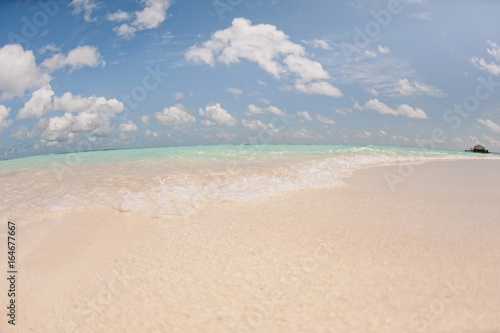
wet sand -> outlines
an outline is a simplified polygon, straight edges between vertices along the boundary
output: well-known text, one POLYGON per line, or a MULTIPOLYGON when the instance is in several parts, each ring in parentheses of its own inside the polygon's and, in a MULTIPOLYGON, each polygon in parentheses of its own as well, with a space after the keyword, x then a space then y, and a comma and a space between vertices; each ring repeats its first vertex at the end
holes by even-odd
MULTIPOLYGON (((380 167, 357 171, 341 187, 325 190, 305 190, 243 203, 223 203, 205 207, 187 216, 171 216, 164 219, 150 219, 135 213, 122 213, 110 210, 90 210, 51 214, 31 223, 18 225, 18 270, 16 326, 7 325, 5 313, 0 324, 1 332, 331 332, 500 332, 500 285, 500 161, 474 160, 450 162, 433 162, 411 167, 380 167)), ((0 224, 2 245, 5 237, 6 224, 0 224)), ((6 292, 1 293, 2 304, 7 304, 6 292)), ((6 267, 5 254, 0 261, 1 267, 6 267)), ((6 290, 6 280, 2 278, 1 289, 6 290)))

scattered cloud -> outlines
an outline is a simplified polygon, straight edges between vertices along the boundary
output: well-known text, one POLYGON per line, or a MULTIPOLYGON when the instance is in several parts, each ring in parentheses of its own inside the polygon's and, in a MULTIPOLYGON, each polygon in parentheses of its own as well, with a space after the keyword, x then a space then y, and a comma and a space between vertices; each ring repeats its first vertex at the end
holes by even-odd
POLYGON ((238 120, 231 115, 217 103, 218 104, 206 106, 205 109, 201 108, 199 110, 199 114, 204 117, 208 118, 208 120, 204 120, 201 122, 205 125, 210 126, 220 125, 229 126, 234 126, 237 124, 238 120))
POLYGON ((52 53, 59 52, 61 51, 60 48, 56 47, 54 43, 49 43, 51 44, 47 44, 38 49, 37 51, 39 54, 52 53))
POLYGON ((442 91, 435 87, 429 86, 425 84, 416 82, 410 82, 407 78, 398 80, 395 86, 395 90, 404 96, 417 95, 428 95, 438 97, 440 97, 444 95, 442 91))
POLYGON ((50 75, 41 69, 36 65, 35 56, 31 50, 24 51, 23 47, 18 44, 8 44, 0 48, 0 92, 1 90, 0 100, 5 100, 19 96, 23 96, 26 90, 37 89, 49 83, 51 79, 50 75))
POLYGON ((185 111, 184 105, 180 104, 175 105, 175 106, 164 108, 162 112, 157 112, 154 114, 155 118, 159 121, 160 124, 170 126, 187 126, 193 124, 196 120, 196 118, 185 111))
POLYGON ((259 131, 261 130, 270 133, 275 134, 279 133, 279 131, 272 123, 266 124, 259 120, 253 120, 249 121, 244 119, 242 121, 242 125, 247 128, 254 131, 259 131))
POLYGON ((181 92, 176 92, 174 93, 173 94, 173 95, 175 99, 175 100, 179 100, 184 98, 186 96, 181 92))
POLYGON ((314 39, 310 40, 302 40, 302 41, 304 44, 312 46, 314 48, 318 48, 326 50, 330 50, 331 48, 326 40, 317 39, 314 39))
POLYGON ((487 48, 487 52, 493 57, 494 61, 488 62, 483 58, 479 58, 475 57, 471 59, 472 63, 478 68, 491 74, 496 76, 500 75, 500 46, 493 42, 488 40, 487 42, 491 48, 487 48))
POLYGON ((496 123, 491 120, 487 119, 477 119, 477 121, 485 127, 492 131, 496 133, 500 133, 500 125, 496 123))
POLYGON ((140 121, 144 124, 148 125, 149 124, 150 116, 148 115, 144 115, 140 117, 140 121))
MULTIPOLYGON (((124 23, 112 29, 119 36, 126 39, 134 37, 136 32, 139 31, 153 29, 159 27, 163 21, 164 22, 167 17, 167 11, 172 4, 172 0, 144 0, 140 1, 144 4, 144 10, 134 12, 135 18, 131 23, 124 23)), ((132 19, 133 15, 120 10, 112 14, 108 15, 108 20, 115 22, 128 21, 132 19)))
POLYGON ((271 113, 277 115, 283 115, 285 114, 282 110, 277 107, 273 106, 268 106, 264 108, 260 107, 257 106, 253 104, 249 104, 246 113, 245 111, 245 115, 249 116, 259 114, 271 113))
POLYGON ((121 10, 118 10, 117 12, 110 14, 108 14, 107 19, 108 20, 114 22, 119 22, 129 20, 130 16, 128 13, 121 10))
POLYGON ((290 41, 288 36, 274 26, 269 24, 252 25, 250 20, 242 18, 235 18, 229 28, 217 31, 213 34, 211 39, 205 42, 200 46, 192 46, 185 54, 186 60, 198 63, 203 63, 213 66, 218 62, 228 65, 235 63, 239 63, 242 59, 257 63, 263 69, 276 79, 294 74, 296 81, 294 88, 308 94, 324 94, 330 96, 338 97, 342 95, 339 89, 332 86, 327 80, 331 77, 323 68, 321 64, 307 58, 304 47, 290 41))
POLYGON ((41 117, 47 113, 52 109, 52 97, 54 94, 49 83, 43 87, 35 91, 30 98, 19 111, 16 119, 37 118, 41 117))
POLYGON ((95 0, 72 0, 69 4, 69 5, 74 7, 73 12, 74 15, 78 15, 83 12, 84 16, 84 20, 87 22, 91 22, 95 21, 95 18, 92 18, 92 12, 96 9, 100 7, 99 3, 95 0))
POLYGON ((394 109, 381 102, 377 99, 371 99, 365 104, 364 108, 369 110, 373 110, 385 115, 402 116, 417 119, 426 119, 428 118, 426 114, 422 109, 416 108, 415 109, 410 106, 406 104, 399 105, 396 109, 394 109))
POLYGON ((384 47, 380 45, 379 46, 378 44, 377 49, 380 54, 386 54, 390 53, 390 49, 388 47, 384 47))
POLYGON ((312 120, 312 118, 308 112, 309 111, 300 111, 296 113, 298 114, 297 115, 307 121, 311 122, 312 120))
POLYGON ((67 144, 72 143, 79 134, 86 133, 90 135, 89 140, 94 141, 100 137, 107 136, 111 131, 110 120, 123 111, 124 107, 123 103, 115 99, 111 99, 107 100, 103 97, 92 96, 87 98, 79 95, 74 96, 71 92, 67 92, 63 96, 54 98, 53 109, 65 111, 64 115, 50 118, 49 119, 41 118, 37 126, 44 129, 41 135, 41 141, 42 145, 50 146, 67 144))
POLYGON ((236 95, 240 95, 244 92, 240 89, 228 87, 227 90, 229 92, 236 95))
POLYGON ((50 58, 46 59, 42 62, 41 66, 47 69, 51 72, 55 70, 63 68, 67 66, 70 67, 70 72, 81 68, 85 66, 94 67, 101 66, 105 67, 105 62, 99 52, 97 48, 98 47, 85 45, 86 46, 80 46, 68 52, 66 56, 60 53, 55 54, 50 58))
POLYGON ((131 132, 138 131, 138 128, 136 124, 129 120, 121 123, 119 127, 120 131, 125 132, 131 132))
POLYGON ((316 115, 315 118, 320 122, 331 125, 334 125, 336 122, 331 119, 328 118, 324 116, 318 115, 316 115))
POLYGON ((8 108, 3 105, 0 105, 0 132, 1 132, 6 128, 7 128, 12 125, 13 121, 14 120, 8 120, 7 118, 9 117, 11 108, 8 108))

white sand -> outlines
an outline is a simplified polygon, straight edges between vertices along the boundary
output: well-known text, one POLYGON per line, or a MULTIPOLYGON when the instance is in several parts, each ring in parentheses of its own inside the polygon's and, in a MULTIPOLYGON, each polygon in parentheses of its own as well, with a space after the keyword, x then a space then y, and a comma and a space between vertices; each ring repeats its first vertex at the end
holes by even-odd
MULTIPOLYGON (((6 315, 0 322, 0 332, 400 332, 500 332, 500 161, 436 162, 415 166, 413 172, 397 167, 374 168, 360 171, 348 180, 346 186, 329 190, 309 190, 286 194, 249 203, 224 203, 204 208, 189 216, 152 220, 136 214, 110 211, 86 211, 58 214, 18 227, 18 245, 19 259, 17 324, 15 328, 6 324, 6 315), (387 171, 403 177, 392 192, 386 178, 387 171)), ((2 292, 0 299, 6 305, 6 294, 2 292)), ((1 267, 7 267, 2 253, 1 267)), ((7 225, 1 224, 0 235, 7 225)))

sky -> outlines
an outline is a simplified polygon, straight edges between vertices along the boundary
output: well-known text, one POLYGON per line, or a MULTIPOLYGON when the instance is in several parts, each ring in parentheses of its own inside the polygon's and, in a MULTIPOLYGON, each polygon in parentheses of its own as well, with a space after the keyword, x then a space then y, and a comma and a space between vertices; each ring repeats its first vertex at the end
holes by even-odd
POLYGON ((316 144, 393 146, 451 150, 464 150, 481 143, 492 152, 500 150, 500 2, 492 0, 360 0, 342 1, 320 0, 279 0, 261 1, 239 0, 58 0, 0 1, 0 160, 40 154, 119 148, 228 144, 316 144))

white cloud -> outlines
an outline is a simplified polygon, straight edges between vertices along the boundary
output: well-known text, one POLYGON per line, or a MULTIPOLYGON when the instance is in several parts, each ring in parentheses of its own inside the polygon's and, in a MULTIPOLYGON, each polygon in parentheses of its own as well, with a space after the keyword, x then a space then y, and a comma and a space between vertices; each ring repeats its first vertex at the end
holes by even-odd
POLYGON ((26 90, 37 89, 50 82, 51 78, 49 74, 40 69, 36 64, 34 55, 31 50, 25 51, 21 45, 17 44, 8 44, 0 48, 0 92, 1 90, 0 100, 6 100, 18 96, 22 96, 26 90))
POLYGON ((417 95, 428 95, 438 97, 443 96, 443 92, 437 88, 421 83, 415 82, 411 82, 407 78, 403 79, 399 79, 395 86, 395 90, 404 96, 417 95))
POLYGON ((336 124, 334 123, 336 122, 324 116, 318 115, 315 116, 316 120, 317 120, 323 123, 332 125, 336 124))
POLYGON ((121 10, 119 10, 114 13, 110 14, 108 14, 107 19, 108 20, 114 22, 119 22, 127 20, 130 18, 130 15, 127 13, 121 10))
POLYGON ((296 113, 298 114, 297 115, 303 118, 307 121, 312 121, 312 117, 310 115, 307 111, 300 111, 296 113))
POLYGON ((248 110, 244 113, 249 116, 252 115, 270 113, 277 115, 283 115, 285 114, 282 110, 277 107, 273 106, 268 106, 264 108, 260 107, 257 106, 253 104, 249 104, 247 109, 248 110))
POLYGON ((39 118, 47 113, 51 110, 52 106, 52 97, 54 94, 49 83, 43 87, 35 91, 30 98, 19 111, 16 119, 39 118))
POLYGON ((297 90, 307 94, 319 94, 334 97, 342 97, 343 95, 340 90, 329 83, 324 81, 322 82, 313 82, 305 84, 303 83, 298 83, 294 86, 297 90))
POLYGON ((244 119, 242 121, 242 125, 247 128, 254 131, 259 131, 261 130, 270 133, 275 134, 279 133, 279 131, 272 123, 266 124, 259 120, 254 120, 248 121, 244 119))
POLYGON ((174 93, 173 94, 173 95, 175 99, 175 100, 179 100, 184 98, 186 96, 181 92, 176 92, 174 93))
POLYGON ((150 116, 148 115, 144 115, 140 117, 140 121, 145 124, 147 124, 145 125, 149 124, 150 116))
POLYGON ((200 46, 193 46, 185 54, 186 60, 201 63, 205 63, 214 66, 218 62, 228 65, 245 60, 256 63, 264 70, 277 79, 294 73, 296 80, 295 89, 311 94, 324 94, 337 97, 341 95, 340 90, 323 81, 329 79, 330 75, 323 68, 321 64, 306 57, 306 52, 303 46, 290 42, 289 37, 272 25, 268 24, 251 25, 251 21, 243 18, 235 18, 229 28, 217 31, 213 34, 211 39, 205 42, 200 46))
MULTIPOLYGON (((144 10, 135 12, 135 19, 129 24, 125 23, 112 29, 119 35, 124 38, 132 38, 135 34, 136 31, 152 29, 159 27, 162 22, 164 22, 167 16, 167 11, 172 4, 172 0, 144 0, 140 1, 144 4, 144 10)), ((112 18, 116 21, 128 20, 131 17, 127 13, 119 11, 113 14, 112 18)))
POLYGON ((160 135, 157 132, 149 130, 146 130, 145 132, 145 136, 152 136, 156 138, 160 135))
POLYGON ((384 130, 380 130, 379 132, 379 136, 386 136, 387 134, 384 130))
POLYGON ((377 53, 373 52, 374 51, 365 50, 365 55, 370 58, 376 58, 378 56, 377 53))
POLYGON ((108 135, 111 131, 110 120, 123 111, 124 107, 123 103, 115 99, 106 100, 104 97, 99 97, 93 96, 86 98, 79 95, 74 96, 69 91, 62 96, 54 98, 53 109, 65 111, 63 116, 46 119, 41 118, 37 126, 44 129, 41 135, 41 144, 49 146, 72 143, 77 136, 82 133, 87 133, 91 135, 89 141, 94 141, 98 138, 108 135))
POLYGON ((3 105, 0 105, 0 132, 1 132, 6 128, 12 125, 13 121, 11 120, 7 120, 8 115, 9 116, 11 108, 8 108, 3 105))
POLYGON ((500 133, 500 125, 496 123, 491 120, 487 119, 477 119, 478 122, 490 130, 497 133, 500 133))
POLYGON ((83 12, 84 14, 84 19, 86 22, 90 22, 95 21, 95 18, 92 18, 92 13, 95 9, 99 8, 99 5, 96 0, 72 0, 69 4, 69 5, 74 7, 73 12, 74 15, 77 15, 83 12))
POLYGON ((121 132, 133 132, 138 130, 138 128, 136 124, 129 120, 121 123, 119 127, 121 132))
POLYGON ((187 126, 193 124, 196 120, 196 118, 186 112, 184 107, 181 103, 171 107, 164 108, 162 112, 158 112, 154 115, 157 120, 163 125, 174 126, 187 126))
POLYGON ((39 54, 44 54, 48 52, 51 53, 59 52, 61 51, 60 48, 56 47, 55 44, 51 43, 43 46, 37 50, 39 54))
POLYGON ((231 115, 217 103, 217 104, 205 107, 205 109, 201 108, 199 110, 199 114, 209 119, 202 121, 203 124, 209 126, 220 125, 231 126, 235 126, 238 122, 236 118, 231 115))
POLYGON ((257 100, 268 105, 272 104, 271 103, 268 99, 262 98, 257 98, 257 100))
POLYGON ((46 68, 50 71, 52 71, 63 68, 69 65, 70 69, 70 72, 76 69, 79 69, 85 66, 96 67, 100 65, 104 67, 105 63, 97 48, 98 47, 85 45, 86 46, 80 46, 68 52, 66 56, 60 53, 55 54, 50 58, 46 59, 42 62, 41 66, 46 68))
POLYGON ((487 52, 493 57, 494 61, 488 63, 484 58, 480 58, 475 57, 471 59, 472 63, 478 68, 487 72, 493 75, 500 75, 500 46, 493 42, 488 41, 489 46, 490 45, 491 49, 487 49, 487 52))
POLYGON ((370 99, 364 106, 365 109, 373 110, 385 115, 402 116, 417 119, 426 119, 428 118, 426 114, 422 109, 416 108, 415 109, 408 105, 404 104, 400 105, 395 109, 391 108, 382 102, 377 99, 370 99))
POLYGON ((390 53, 390 49, 388 47, 384 47, 380 45, 378 45, 377 48, 378 52, 382 54, 386 54, 390 53))
POLYGON ((308 40, 302 40, 303 43, 307 45, 310 45, 315 48, 320 48, 325 50, 329 50, 331 49, 327 41, 326 40, 316 39, 315 39, 307 41, 308 40))
POLYGON ((244 92, 240 89, 228 87, 227 90, 229 92, 233 94, 240 95, 244 92))
POLYGON ((113 31, 119 36, 125 39, 129 39, 133 37, 134 37, 135 33, 137 30, 136 28, 131 26, 127 24, 123 24, 121 25, 113 28, 113 31))

